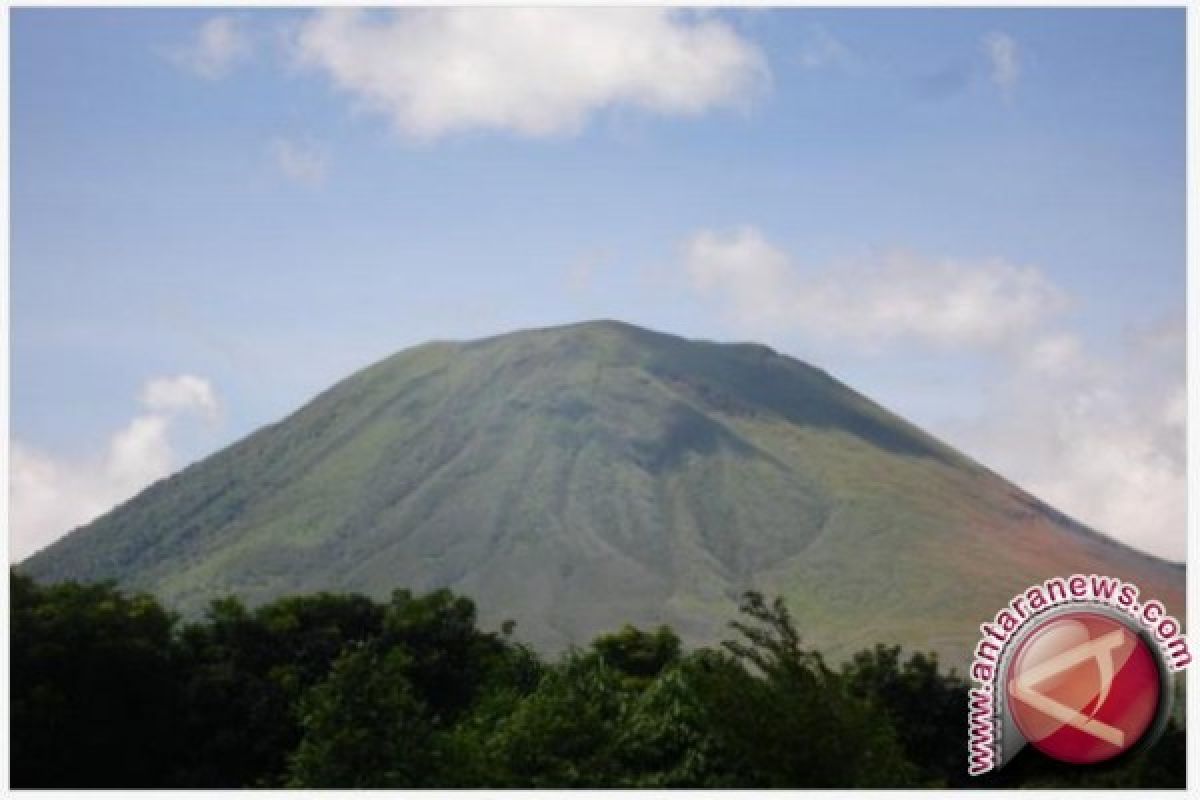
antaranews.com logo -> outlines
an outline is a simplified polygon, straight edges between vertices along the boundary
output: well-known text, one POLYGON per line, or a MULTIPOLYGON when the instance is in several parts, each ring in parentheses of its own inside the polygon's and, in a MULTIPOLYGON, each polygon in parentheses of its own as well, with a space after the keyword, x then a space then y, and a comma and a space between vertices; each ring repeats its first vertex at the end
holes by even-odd
POLYGON ((982 634, 971 665, 971 679, 979 685, 970 690, 968 716, 968 773, 976 776, 1005 765, 1027 743, 1056 760, 1077 764, 1102 762, 1154 741, 1170 713, 1171 675, 1191 664, 1191 654, 1179 623, 1158 600, 1141 601, 1137 586, 1109 576, 1078 575, 1055 577, 1026 589, 980 628, 982 634))

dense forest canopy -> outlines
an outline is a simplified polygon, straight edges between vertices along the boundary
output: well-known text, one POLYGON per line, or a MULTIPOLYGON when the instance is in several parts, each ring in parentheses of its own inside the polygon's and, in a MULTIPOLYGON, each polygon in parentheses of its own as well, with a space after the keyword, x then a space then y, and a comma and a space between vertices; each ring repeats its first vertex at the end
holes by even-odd
POLYGON ((473 601, 443 590, 420 596, 398 589, 385 604, 355 594, 292 596, 252 610, 233 597, 213 602, 201 621, 184 622, 148 595, 127 593, 109 584, 42 584, 11 574, 12 776, 16 787, 622 787, 1184 786, 1184 732, 1172 723, 1153 747, 1103 767, 1074 769, 1048 760, 1028 748, 1000 772, 971 779, 965 773, 966 687, 957 674, 942 671, 936 657, 881 644, 836 667, 805 646, 785 605, 748 592, 723 647, 686 651, 670 628, 647 631, 626 627, 548 661, 521 643, 510 622, 499 633, 479 630, 473 601))

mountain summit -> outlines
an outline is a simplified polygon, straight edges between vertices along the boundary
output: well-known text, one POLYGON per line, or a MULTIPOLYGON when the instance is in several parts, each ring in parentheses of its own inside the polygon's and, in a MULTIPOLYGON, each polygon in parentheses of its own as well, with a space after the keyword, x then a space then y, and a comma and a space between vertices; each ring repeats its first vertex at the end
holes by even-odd
POLYGON ((608 320, 515 333, 469 342, 435 342, 409 349, 352 375, 286 418, 183 470, 25 561, 18 569, 42 580, 110 580, 155 593, 172 606, 195 613, 214 597, 234 592, 252 604, 290 593, 332 590, 384 595, 396 587, 449 587, 476 599, 485 625, 516 619, 519 637, 547 650, 586 641, 623 623, 672 625, 690 642, 716 642, 746 588, 785 595, 808 641, 835 655, 880 641, 939 651, 950 664, 963 665, 983 623, 1015 593, 1054 574, 1117 574, 1183 612, 1183 570, 1093 533, 817 369, 758 345, 687 340, 608 320))

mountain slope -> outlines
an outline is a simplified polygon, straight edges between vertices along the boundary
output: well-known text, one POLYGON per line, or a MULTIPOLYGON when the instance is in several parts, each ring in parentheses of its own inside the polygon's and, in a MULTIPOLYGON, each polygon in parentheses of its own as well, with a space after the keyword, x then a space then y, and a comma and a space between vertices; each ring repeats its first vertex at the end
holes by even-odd
POLYGON ((292 415, 171 477, 24 562, 19 568, 43 580, 109 578, 154 592, 183 611, 198 611, 212 596, 235 592, 253 603, 288 593, 330 589, 383 595, 395 587, 451 587, 476 599, 485 624, 516 619, 520 637, 551 650, 621 624, 669 622, 692 642, 717 640, 745 588, 786 595, 808 639, 837 655, 878 640, 937 650, 961 665, 982 621, 1025 586, 1055 574, 1104 572, 1132 580, 1182 614, 1183 569, 1140 554, 1082 527, 812 367, 758 346, 691 341, 613 322, 594 322, 460 343, 432 343, 405 351, 349 377, 292 415))

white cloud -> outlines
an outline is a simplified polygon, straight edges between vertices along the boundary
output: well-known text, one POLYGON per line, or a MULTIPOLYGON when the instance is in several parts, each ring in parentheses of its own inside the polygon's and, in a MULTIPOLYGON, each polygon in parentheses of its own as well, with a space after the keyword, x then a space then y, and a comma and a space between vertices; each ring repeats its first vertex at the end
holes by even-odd
POLYGON ((694 289, 717 298, 736 322, 762 331, 798 329, 817 337, 842 340, 871 351, 899 340, 912 340, 950 350, 1002 345, 1061 310, 1067 298, 1036 269, 1014 265, 998 259, 972 262, 930 259, 896 251, 834 269, 820 270, 803 269, 751 226, 725 232, 701 231, 685 244, 686 267, 694 289))
POLYGON ((272 140, 269 146, 269 153, 273 163, 279 173, 289 180, 302 185, 313 187, 323 184, 327 175, 327 159, 323 151, 313 143, 295 141, 283 138, 277 138, 272 140))
POLYGON ((1015 40, 1010 36, 1002 32, 991 32, 983 37, 982 44, 990 66, 990 80, 1008 96, 1015 87, 1020 77, 1021 69, 1019 49, 1015 40))
POLYGON ((1012 354, 1011 370, 991 408, 972 423, 961 426, 954 436, 964 448, 1047 502, 1095 528, 1161 556, 1181 560, 1184 556, 1187 492, 1185 446, 1186 403, 1182 325, 1175 346, 1155 346, 1142 336, 1133 337, 1121 354, 1105 357, 1090 353, 1071 335, 1051 332, 1012 354))
POLYGON ((460 131, 490 129, 537 137, 571 134, 580 130, 594 113, 623 104, 663 115, 695 115, 716 107, 742 104, 769 79, 762 52, 711 13, 649 8, 455 8, 375 12, 329 9, 314 13, 297 31, 295 46, 298 63, 325 71, 337 87, 353 96, 361 108, 386 115, 400 134, 425 140, 460 131))
POLYGON ((1066 333, 1058 333, 1044 336, 1032 342, 1022 356, 1024 366, 1033 373, 1050 375, 1061 374, 1067 370, 1079 370, 1085 363, 1082 343, 1077 337, 1066 333))
POLYGON ((193 375, 186 374, 178 376, 151 379, 144 386, 140 398, 143 405, 148 411, 172 413, 191 411, 201 412, 210 419, 214 418, 218 412, 218 402, 210 383, 204 379, 193 375))
POLYGON ((229 74, 235 66, 247 59, 251 53, 250 38, 237 18, 229 15, 211 17, 198 28, 193 39, 186 44, 165 48, 163 53, 177 66, 199 77, 211 80, 219 79, 229 74))
POLYGON ((1166 558, 1184 558, 1186 510, 1184 327, 1181 319, 1134 335, 1120 354, 1104 356, 1093 353, 1079 336, 1063 328, 1059 312, 1069 304, 1065 294, 1036 269, 993 260, 967 262, 894 253, 833 268, 805 269, 752 226, 725 232, 701 231, 684 244, 684 268, 693 291, 713 299, 737 327, 750 334, 775 337, 802 334, 806 343, 818 338, 849 352, 894 358, 938 352, 978 357, 997 390, 975 418, 963 421, 918 420, 963 450, 1063 512, 1122 541, 1166 558))
POLYGON ((10 452, 10 558, 15 562, 44 547, 71 530, 98 517, 176 468, 176 457, 171 438, 178 424, 188 416, 197 415, 213 421, 220 410, 214 390, 206 380, 190 375, 153 379, 144 384, 140 397, 142 412, 110 437, 105 451, 87 458, 59 458, 13 440, 10 452))

